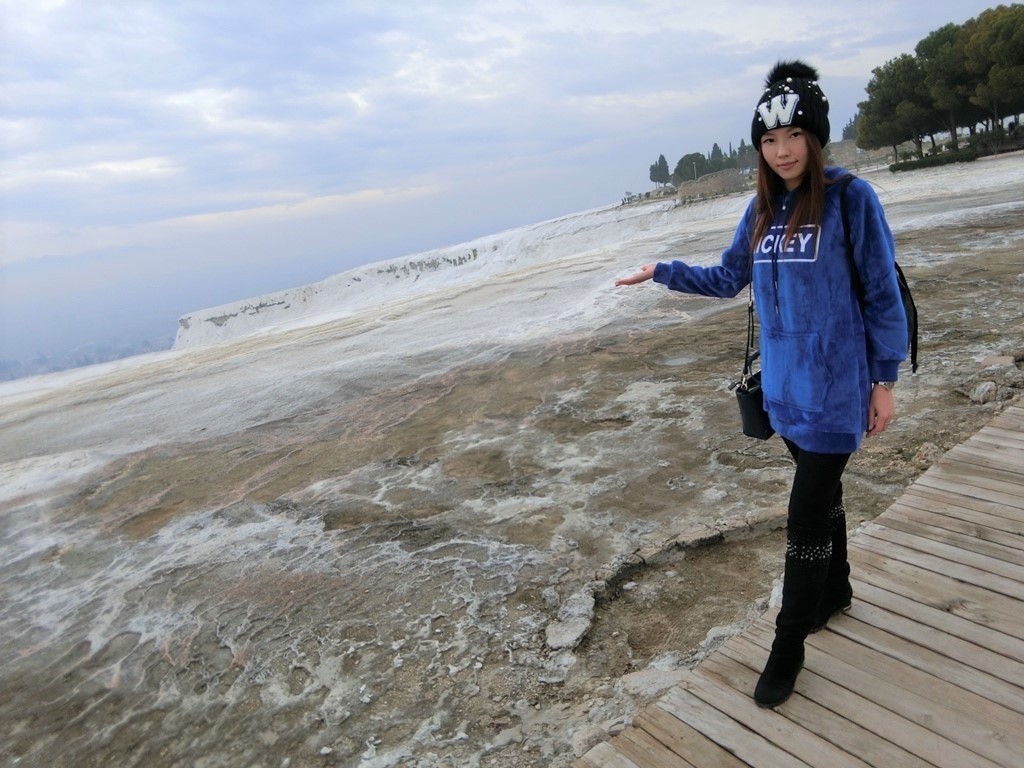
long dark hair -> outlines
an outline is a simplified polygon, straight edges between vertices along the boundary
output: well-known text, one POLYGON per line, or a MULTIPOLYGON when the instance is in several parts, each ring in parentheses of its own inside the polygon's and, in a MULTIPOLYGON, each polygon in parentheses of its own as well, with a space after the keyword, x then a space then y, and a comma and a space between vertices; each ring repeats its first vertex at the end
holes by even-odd
MULTIPOLYGON (((801 226, 809 225, 820 226, 824 211, 825 189, 828 183, 824 173, 825 165, 823 149, 817 136, 809 131, 803 132, 808 148, 807 169, 794 198, 785 238, 787 243, 794 237, 801 226)), ((784 181, 770 168, 758 146, 758 172, 755 208, 756 218, 751 247, 755 251, 778 213, 786 189, 784 181)))

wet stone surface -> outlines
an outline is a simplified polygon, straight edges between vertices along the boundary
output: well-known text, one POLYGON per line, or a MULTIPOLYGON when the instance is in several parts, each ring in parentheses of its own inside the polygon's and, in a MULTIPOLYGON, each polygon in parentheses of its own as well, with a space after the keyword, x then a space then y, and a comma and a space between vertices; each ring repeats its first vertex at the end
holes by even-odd
MULTIPOLYGON (((296 331, 284 338, 202 350, 6 403, 0 411, 5 492, 0 498, 1 761, 7 765, 144 766, 494 766, 570 766, 582 735, 613 732, 720 638, 762 611, 781 566, 790 467, 782 441, 756 442, 738 435, 734 398, 727 388, 742 355, 745 307, 663 293, 588 329, 477 348, 431 350, 345 368, 329 326, 296 331), (561 619, 580 630, 575 647, 551 647, 548 629, 561 619), (716 533, 685 547, 677 539, 692 529, 716 533)), ((1022 393, 1018 376, 1024 357, 1024 210, 1019 194, 973 201, 975 216, 918 228, 894 206, 901 257, 922 311, 922 370, 897 388, 898 420, 885 436, 868 441, 849 467, 845 487, 851 529, 882 512, 918 474, 1022 393), (970 399, 988 376, 996 385, 989 400, 970 399)))

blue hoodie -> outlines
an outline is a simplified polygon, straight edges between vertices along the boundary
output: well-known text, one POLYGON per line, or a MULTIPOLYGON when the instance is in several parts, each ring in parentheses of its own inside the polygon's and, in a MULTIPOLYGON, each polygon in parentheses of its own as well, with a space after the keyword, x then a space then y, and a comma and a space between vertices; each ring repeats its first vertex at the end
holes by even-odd
MULTIPOLYGON (((867 182, 854 178, 846 192, 855 262, 864 288, 863 307, 858 297, 844 243, 839 185, 828 185, 821 228, 803 227, 787 246, 784 241, 788 201, 755 252, 753 288, 760 326, 760 345, 765 406, 775 430, 805 450, 821 453, 852 453, 858 448, 866 430, 872 381, 896 381, 900 362, 906 358, 907 322, 896 278, 893 237, 876 194, 867 182)), ((718 297, 735 297, 749 282, 750 239, 756 220, 752 200, 728 249, 723 252, 720 265, 709 267, 690 266, 680 261, 656 264, 653 279, 673 290, 718 297)), ((841 168, 827 168, 826 177, 833 181, 849 174, 841 168)))

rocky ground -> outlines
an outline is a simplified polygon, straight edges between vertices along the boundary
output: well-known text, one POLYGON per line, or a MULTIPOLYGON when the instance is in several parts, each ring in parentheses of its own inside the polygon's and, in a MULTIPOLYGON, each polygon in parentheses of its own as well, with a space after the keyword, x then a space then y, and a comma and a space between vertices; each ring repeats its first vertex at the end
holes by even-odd
MULTIPOLYGON (((598 574, 607 580, 607 590, 598 592, 594 624, 575 654, 579 665, 562 685, 537 687, 527 702, 566 713, 561 727, 574 730, 575 753, 622 728, 636 710, 673 683, 674 674, 693 665, 720 640, 763 611, 781 568, 786 535, 780 528, 789 474, 782 470, 747 490, 748 528, 736 512, 709 530, 690 531, 682 543, 671 538, 616 563, 617 571, 598 574)), ((850 531, 884 511, 920 473, 947 450, 973 434, 1007 403, 1024 396, 1024 252, 1020 240, 939 266, 906 269, 922 314, 921 370, 914 376, 904 374, 897 391, 898 419, 886 435, 868 440, 847 469, 844 485, 850 531)), ((672 358, 700 345, 726 349, 745 319, 742 307, 680 330, 670 338, 637 336, 628 342, 633 365, 644 366, 644 360, 672 358)), ((717 462, 761 473, 789 466, 785 449, 777 438, 764 443, 711 433, 700 437, 700 446, 717 462)), ((653 470, 643 497, 646 504, 669 506, 679 483, 694 485, 704 475, 701 467, 675 464, 653 470)), ((523 755, 495 755, 485 766, 569 765, 567 757, 540 755, 552 743, 527 727, 521 729, 523 755)), ((680 387, 698 389, 729 374, 734 360, 725 354, 703 366, 689 366, 678 372, 680 387)), ((724 396, 710 417, 731 420, 734 403, 724 396)), ((901 241, 901 248, 935 248, 939 244, 912 236, 901 241)), ((694 440, 692 435, 679 435, 680 443, 694 440)))

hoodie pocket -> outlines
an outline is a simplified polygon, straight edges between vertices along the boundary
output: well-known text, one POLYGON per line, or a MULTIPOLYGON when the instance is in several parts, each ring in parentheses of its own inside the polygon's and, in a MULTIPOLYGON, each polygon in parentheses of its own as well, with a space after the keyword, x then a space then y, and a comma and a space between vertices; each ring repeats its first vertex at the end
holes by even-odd
POLYGON ((791 333, 769 330, 765 334, 765 343, 762 350, 763 364, 763 384, 765 396, 779 404, 811 413, 821 413, 824 409, 829 382, 829 375, 822 352, 819 333, 791 333))

